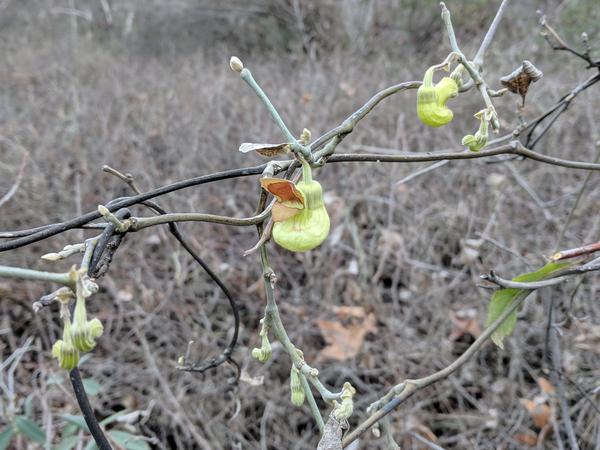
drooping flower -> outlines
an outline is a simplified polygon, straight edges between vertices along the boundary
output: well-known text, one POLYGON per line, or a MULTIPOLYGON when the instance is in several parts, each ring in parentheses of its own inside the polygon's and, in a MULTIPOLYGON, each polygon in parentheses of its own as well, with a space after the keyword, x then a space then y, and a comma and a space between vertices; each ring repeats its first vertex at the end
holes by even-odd
POLYGON ((425 124, 434 127, 442 126, 450 122, 453 118, 453 112, 445 105, 449 99, 458 95, 458 84, 452 77, 443 77, 438 83, 434 85, 433 80, 433 75, 435 71, 439 66, 431 66, 425 73, 423 83, 419 88, 417 94, 417 111, 419 119, 425 124))
POLYGON ((261 179, 261 186, 277 198, 272 210, 272 218, 274 222, 272 236, 276 243, 290 251, 303 252, 310 250, 320 245, 327 237, 330 227, 330 220, 324 204, 322 187, 318 182, 312 179, 310 166, 303 161, 303 179, 296 184, 289 180, 265 177, 261 179))
POLYGON ((63 339, 55 342, 52 348, 52 355, 58 359, 61 368, 69 371, 78 366, 80 351, 73 345, 72 334, 72 329, 69 310, 68 312, 68 304, 63 303, 61 306, 61 314, 64 323, 63 334, 63 339))
POLYGON ((493 109, 488 108, 478 112, 473 116, 480 120, 480 125, 478 131, 473 135, 470 134, 463 137, 462 144, 468 147, 472 151, 476 152, 482 149, 487 143, 489 135, 488 130, 488 125, 494 113, 493 109))
POLYGON ((76 282, 76 303, 74 313, 74 321, 71 332, 73 340, 73 345, 79 350, 83 352, 89 352, 95 347, 96 341, 103 333, 103 326, 99 319, 95 318, 89 321, 87 319, 86 304, 86 298, 92 294, 91 289, 97 288, 97 285, 86 279, 80 274, 76 282))

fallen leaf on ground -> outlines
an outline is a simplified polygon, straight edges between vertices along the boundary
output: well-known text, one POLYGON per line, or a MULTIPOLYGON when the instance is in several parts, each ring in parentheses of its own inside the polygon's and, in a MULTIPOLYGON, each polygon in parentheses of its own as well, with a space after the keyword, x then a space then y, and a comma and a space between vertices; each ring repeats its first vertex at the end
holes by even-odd
POLYGON ((466 334, 469 334, 475 338, 477 338, 481 335, 482 331, 477 319, 477 311, 473 308, 465 308, 452 313, 452 320, 453 328, 448 338, 452 341, 458 340, 459 339, 466 334))
POLYGON ((545 399, 541 396, 536 396, 533 400, 527 399, 520 399, 520 402, 530 414, 535 425, 540 429, 544 427, 549 421, 552 415, 552 411, 551 407, 547 404, 545 399))
MULTIPOLYGON (((323 320, 318 320, 317 323, 327 345, 321 352, 321 355, 326 358, 341 361, 355 357, 359 352, 363 343, 367 333, 377 331, 375 326, 376 320, 374 315, 370 313, 361 319, 356 317, 350 323, 346 324, 337 321, 323 320)), ((356 310, 344 310, 345 314, 351 312, 357 314, 356 310)))
POLYGON ((527 432, 525 433, 518 433, 513 436, 514 440, 521 444, 527 445, 528 446, 533 447, 537 446, 537 435, 533 432, 527 432))

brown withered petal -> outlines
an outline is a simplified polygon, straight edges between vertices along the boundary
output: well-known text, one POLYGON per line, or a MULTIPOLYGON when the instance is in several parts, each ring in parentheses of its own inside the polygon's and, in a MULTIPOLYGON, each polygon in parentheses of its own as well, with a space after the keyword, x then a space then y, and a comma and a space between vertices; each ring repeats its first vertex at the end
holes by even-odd
POLYGON ((529 85, 533 82, 538 81, 544 74, 538 69, 528 60, 524 60, 521 66, 508 75, 501 78, 500 79, 501 84, 507 88, 512 92, 521 95, 524 101, 526 95, 528 91, 529 85))
POLYGON ((257 143, 242 143, 240 147, 239 146, 239 151, 243 153, 248 153, 253 151, 263 156, 268 157, 272 157, 286 154, 290 153, 290 144, 288 143, 273 144, 257 143))
POLYGON ((285 202, 288 206, 293 207, 295 206, 298 209, 303 209, 305 202, 304 195, 300 192, 292 181, 279 178, 265 177, 260 179, 260 183, 263 188, 275 196, 279 202, 285 202))

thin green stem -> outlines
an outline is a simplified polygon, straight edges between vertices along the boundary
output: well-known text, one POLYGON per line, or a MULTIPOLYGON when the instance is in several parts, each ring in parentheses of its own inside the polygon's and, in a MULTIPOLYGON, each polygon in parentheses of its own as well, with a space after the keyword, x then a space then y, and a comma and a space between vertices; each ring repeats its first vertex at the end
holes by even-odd
POLYGON ((314 418, 321 433, 323 432, 325 425, 309 384, 307 380, 305 375, 301 373, 300 375, 300 379, 306 398, 309 408, 314 418))
POLYGON ((270 215, 270 208, 266 208, 263 212, 255 216, 245 218, 241 218, 199 213, 169 213, 158 216, 146 217, 138 217, 129 219, 133 223, 128 231, 137 231, 149 227, 168 223, 196 221, 215 223, 236 226, 248 226, 255 225, 264 221, 270 215))
POLYGON ((459 61, 466 69, 473 80, 482 97, 487 108, 491 108, 494 112, 491 121, 492 126, 495 131, 499 129, 499 124, 492 101, 491 100, 488 93, 488 86, 478 71, 475 65, 468 60, 458 45, 452 24, 450 12, 442 1, 440 4, 442 11, 442 18, 446 27, 452 50, 457 56, 459 61))
POLYGON ((58 273, 48 272, 9 266, 0 265, 0 278, 9 278, 26 280, 43 281, 61 284, 74 289, 74 284, 68 273, 58 273))
POLYGON ((266 94, 253 77, 251 72, 245 67, 241 72, 241 77, 250 87, 254 91, 261 101, 266 107, 277 125, 283 133, 286 139, 291 145, 293 151, 302 155, 308 161, 312 161, 310 150, 298 142, 286 125, 278 112, 266 94))
POLYGON ((289 356, 292 362, 315 388, 319 393, 325 402, 329 403, 333 401, 341 398, 341 392, 335 393, 328 390, 321 382, 318 377, 318 370, 308 365, 305 361, 298 353, 296 348, 291 341, 287 333, 281 320, 277 305, 275 301, 273 285, 275 281, 275 275, 269 264, 266 246, 263 245, 260 250, 267 304, 265 314, 265 320, 276 339, 281 343, 285 351, 289 356))

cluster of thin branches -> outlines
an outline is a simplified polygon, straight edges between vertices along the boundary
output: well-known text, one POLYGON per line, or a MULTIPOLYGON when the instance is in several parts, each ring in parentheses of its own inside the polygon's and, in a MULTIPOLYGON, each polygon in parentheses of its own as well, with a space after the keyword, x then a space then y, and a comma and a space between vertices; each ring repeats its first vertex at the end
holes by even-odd
MULTIPOLYGON (((269 263, 266 243, 269 239, 271 206, 266 192, 260 191, 257 207, 253 217, 240 218, 192 212, 168 212, 154 200, 169 193, 227 179, 251 176, 273 176, 283 173, 285 179, 293 179, 302 159, 315 168, 326 164, 347 162, 408 163, 430 161, 439 163, 452 160, 484 158, 497 163, 515 159, 531 159, 545 164, 589 171, 600 171, 599 163, 561 159, 535 150, 544 137, 579 94, 600 81, 600 61, 592 58, 587 38, 583 38, 584 50, 580 51, 566 43, 542 17, 542 33, 554 50, 567 52, 585 61, 594 74, 567 92, 547 111, 530 120, 523 119, 517 128, 489 142, 483 150, 476 152, 465 150, 394 154, 358 153, 338 154, 335 149, 378 104, 389 96, 422 86, 420 81, 406 81, 381 90, 340 124, 311 142, 302 142, 295 139, 265 94, 246 69, 241 76, 258 95, 282 131, 294 158, 204 175, 180 181, 144 192, 139 189, 133 176, 106 165, 104 170, 125 182, 132 190, 132 196, 116 198, 95 210, 69 220, 24 230, 0 232, 0 253, 32 244, 73 229, 97 229, 99 234, 79 245, 76 250, 66 249, 58 253, 60 259, 82 251, 84 255, 79 267, 86 270, 89 277, 97 280, 107 273, 121 243, 131 234, 153 226, 166 225, 173 236, 219 287, 229 302, 233 319, 233 332, 228 343, 222 351, 207 361, 190 361, 188 348, 178 367, 182 371, 201 373, 227 363, 236 368, 238 380, 240 367, 233 357, 239 334, 239 312, 236 300, 225 284, 194 250, 177 226, 179 222, 199 221, 234 226, 256 226, 259 241, 254 249, 260 252, 267 303, 262 326, 270 329, 298 370, 311 413, 322 433, 330 427, 333 414, 326 425, 312 392, 313 387, 326 403, 334 408, 355 392, 347 383, 340 391, 330 390, 319 379, 318 370, 308 365, 288 336, 278 310, 275 298, 277 275, 269 263), (139 205, 143 206, 153 215, 135 216, 129 208, 139 205)), ((471 358, 490 338, 497 329, 525 300, 528 295, 523 295, 513 302, 458 359, 438 372, 422 378, 400 382, 369 407, 370 417, 340 440, 340 448, 347 446, 380 421, 385 425, 386 416, 418 391, 449 376, 471 358)), ((455 37, 449 12, 442 2, 442 16, 451 45, 451 59, 456 61, 470 79, 462 84, 461 91, 478 90, 486 108, 493 108, 492 97, 506 93, 491 90, 483 75, 484 55, 495 34, 509 0, 503 0, 474 58, 470 59, 462 52, 455 37)), ((600 269, 600 259, 588 259, 543 281, 528 283, 510 281, 499 276, 493 271, 482 277, 494 287, 522 289, 528 294, 538 289, 558 284, 569 278, 600 269)), ((78 369, 70 370, 70 377, 80 408, 98 447, 103 450, 112 448, 95 417, 84 389, 78 369)), ((14 267, 0 266, 0 277, 49 281, 72 287, 72 282, 66 274, 49 273, 14 267)), ((557 253, 554 260, 590 255, 600 249, 600 245, 594 244, 557 253)), ((578 448, 567 414, 563 414, 564 423, 572 448, 578 448)), ((57 295, 49 294, 33 304, 37 310, 55 301, 57 295)), ((492 128, 499 129, 499 123, 492 121, 492 128)), ((340 432, 343 423, 339 423, 334 432, 340 432)), ((556 362, 555 369, 560 371, 560 362, 556 362)))

